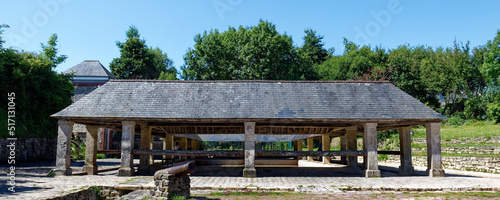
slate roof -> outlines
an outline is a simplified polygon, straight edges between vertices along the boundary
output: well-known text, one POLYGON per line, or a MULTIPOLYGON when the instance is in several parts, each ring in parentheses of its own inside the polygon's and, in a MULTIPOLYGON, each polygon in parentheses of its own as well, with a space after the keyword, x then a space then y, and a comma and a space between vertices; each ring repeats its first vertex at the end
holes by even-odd
POLYGON ((160 118, 164 119, 187 118, 200 118, 204 119, 215 118, 272 118, 335 119, 434 119, 439 121, 446 118, 388 82, 323 82, 269 81, 177 81, 113 80, 108 82, 61 111, 51 116, 58 118, 76 118, 80 117, 95 118, 160 118))
POLYGON ((88 77, 108 77, 114 80, 115 76, 110 73, 98 60, 84 60, 84 61, 64 71, 63 73, 66 74, 73 72, 75 77, 81 76, 88 77))

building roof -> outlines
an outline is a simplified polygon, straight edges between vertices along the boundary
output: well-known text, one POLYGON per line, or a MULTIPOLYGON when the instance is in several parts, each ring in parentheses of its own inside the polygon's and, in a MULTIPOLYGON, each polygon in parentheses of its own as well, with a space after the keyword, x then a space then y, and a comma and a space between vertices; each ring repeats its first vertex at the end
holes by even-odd
POLYGON ((73 72, 74 73, 74 77, 107 77, 113 79, 116 77, 110 73, 98 60, 84 60, 84 61, 68 69, 63 72, 65 74, 71 73, 73 72))
POLYGON ((331 119, 382 119, 386 120, 401 119, 422 119, 440 121, 446 118, 388 82, 329 82, 307 81, 158 81, 136 80, 112 80, 71 105, 52 116, 60 119, 69 118, 90 118, 137 119, 141 118, 150 119, 331 119))

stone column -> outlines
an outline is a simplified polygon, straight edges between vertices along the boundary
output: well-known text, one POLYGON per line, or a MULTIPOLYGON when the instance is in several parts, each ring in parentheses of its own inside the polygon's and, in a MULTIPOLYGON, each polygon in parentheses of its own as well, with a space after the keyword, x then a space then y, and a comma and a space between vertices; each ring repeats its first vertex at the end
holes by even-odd
POLYGON ((430 123, 426 124, 427 145, 428 155, 427 153, 428 159, 428 166, 427 173, 428 173, 430 177, 444 177, 445 173, 443 169, 442 168, 441 153, 440 134, 440 129, 441 123, 430 123))
POLYGON ((133 121, 122 121, 122 130, 121 151, 121 165, 118 172, 118 176, 130 176, 134 175, 133 160, 133 155, 132 153, 134 140, 135 122, 133 121))
POLYGON ((96 175, 98 172, 98 166, 96 165, 97 149, 97 136, 99 127, 95 126, 90 126, 86 126, 87 131, 86 136, 86 145, 85 160, 85 164, 83 167, 83 171, 87 172, 88 175, 96 175))
MULTIPOLYGON (((140 135, 141 139, 140 140, 140 148, 143 149, 150 149, 151 147, 151 127, 146 125, 141 125, 141 131, 140 135)), ((149 166, 151 162, 150 161, 150 155, 140 155, 140 161, 138 169, 138 172, 142 174, 147 174, 148 172, 149 166)))
POLYGON ((364 126, 364 132, 363 137, 364 147, 367 155, 366 158, 366 164, 365 177, 380 177, 381 175, 380 171, 378 168, 377 142, 377 130, 376 128, 377 124, 375 123, 365 123, 364 126))
MULTIPOLYGON (((346 151, 347 149, 347 142, 345 134, 344 136, 340 136, 339 139, 340 137, 340 150, 342 151, 346 151)), ((343 164, 347 164, 347 157, 345 156, 341 156, 341 161, 339 161, 343 164)))
MULTIPOLYGON (((349 151, 357 151, 357 127, 355 126, 349 126, 351 127, 346 127, 346 136, 345 134, 346 142, 346 149, 349 151)), ((347 164, 349 168, 350 173, 356 174, 361 172, 360 171, 358 164, 358 157, 356 156, 348 156, 347 159, 347 164)))
POLYGON ((72 170, 70 167, 70 162, 71 154, 70 156, 71 148, 71 136, 73 129, 73 122, 62 120, 58 120, 58 128, 57 147, 56 162, 55 175, 64 175, 68 176, 72 174, 72 170))
POLYGON ((246 122, 244 123, 245 131, 245 141, 244 145, 245 151, 245 167, 243 171, 243 177, 250 178, 256 177, 255 160, 255 122, 246 122))
MULTIPOLYGON (((330 151, 330 144, 331 140, 330 139, 330 135, 328 134, 323 134, 322 137, 322 151, 330 151)), ((330 162, 330 156, 323 156, 322 159, 322 163, 325 164, 329 164, 330 162)))
POLYGON ((414 168, 412 165, 411 144, 411 126, 406 126, 408 127, 402 127, 398 128, 400 144, 400 160, 401 164, 399 168, 399 174, 402 175, 412 175, 414 172, 414 168))
MULTIPOLYGON (((166 135, 163 141, 164 143, 163 149, 164 148, 166 150, 174 150, 174 138, 173 134, 166 134, 166 135)), ((173 159, 173 157, 171 156, 164 156, 164 158, 173 159)))
MULTIPOLYGON (((187 137, 181 137, 180 140, 181 140, 180 145, 180 150, 187 150, 187 137)), ((181 156, 181 160, 186 161, 187 161, 187 156, 181 156)))
MULTIPOLYGON (((307 139, 307 150, 309 151, 313 151, 313 139, 314 138, 310 137, 308 138, 307 139)), ((307 159, 307 161, 313 161, 313 157, 312 156, 308 156, 307 159)))

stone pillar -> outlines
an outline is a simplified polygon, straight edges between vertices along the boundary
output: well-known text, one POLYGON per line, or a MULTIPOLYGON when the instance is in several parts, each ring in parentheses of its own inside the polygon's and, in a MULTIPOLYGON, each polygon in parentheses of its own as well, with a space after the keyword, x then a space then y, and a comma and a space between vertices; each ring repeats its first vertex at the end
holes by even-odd
MULTIPOLYGON (((340 150, 342 151, 346 151, 347 149, 347 142, 345 134, 344 136, 340 136, 339 139, 340 137, 340 150)), ((341 161, 339 161, 343 164, 347 164, 347 157, 345 156, 341 156, 341 161)))
POLYGON ((83 167, 83 171, 87 172, 88 175, 96 175, 98 172, 98 167, 96 163, 97 155, 97 143, 98 131, 99 127, 95 126, 90 126, 86 126, 87 131, 86 136, 86 145, 85 160, 85 164, 83 167))
POLYGON ((441 153, 440 134, 440 129, 441 123, 430 123, 426 124, 427 145, 428 155, 427 153, 428 159, 428 166, 427 173, 428 173, 430 177, 444 177, 445 173, 443 169, 442 168, 441 153))
POLYGON ((58 123, 57 149, 56 160, 56 167, 54 171, 56 175, 64 175, 68 176, 72 174, 72 170, 70 167, 71 137, 73 126, 73 122, 63 120, 59 120, 58 123))
MULTIPOLYGON (((189 138, 185 137, 181 137, 180 140, 180 150, 187 150, 187 142, 188 140, 187 139, 189 138)), ((181 156, 181 160, 186 161, 187 161, 187 156, 181 156)))
MULTIPOLYGON (((307 139, 307 150, 309 151, 313 151, 313 139, 314 138, 310 137, 308 138, 307 139)), ((307 159, 307 161, 313 161, 313 160, 312 156, 308 156, 307 159)))
MULTIPOLYGON (((140 140, 140 148, 143 149, 150 149, 151 147, 151 127, 146 125, 141 125, 141 131, 140 135, 141 139, 140 140)), ((142 174, 147 174, 148 172, 149 166, 151 162, 150 161, 150 155, 140 155, 140 161, 138 169, 138 172, 142 174)))
POLYGON ((365 149, 367 155, 366 158, 366 164, 365 177, 380 177, 381 175, 380 171, 378 168, 377 142, 377 130, 376 128, 377 124, 375 123, 365 123, 364 126, 363 143, 364 141, 364 151, 365 149))
MULTIPOLYGON (((323 134, 322 137, 322 151, 330 151, 330 142, 331 144, 330 135, 328 134, 323 134)), ((330 156, 323 156, 322 159, 322 163, 325 164, 329 164, 330 162, 330 156)))
POLYGON ((134 141, 135 121, 122 121, 122 130, 121 151, 121 165, 118 172, 118 176, 130 176, 134 175, 133 160, 133 155, 132 153, 134 141))
POLYGON ((245 131, 245 141, 244 145, 245 151, 245 167, 243 171, 243 177, 250 178, 256 177, 255 160, 255 122, 246 122, 244 123, 245 131))
POLYGON ((411 144, 411 126, 406 126, 408 127, 402 127, 398 128, 400 144, 400 160, 401 164, 399 168, 399 174, 402 175, 412 175, 414 172, 414 168, 412 165, 411 144))
MULTIPOLYGON (((164 144, 163 147, 165 150, 174 150, 174 138, 173 134, 166 134, 166 135, 163 141, 164 144)), ((169 159, 173 159, 173 157, 171 156, 164 156, 164 158, 169 159)))
MULTIPOLYGON (((345 134, 346 142, 346 150, 351 151, 357 151, 357 127, 355 126, 349 126, 351 127, 346 127, 346 136, 345 134)), ((347 159, 347 164, 351 173, 356 174, 360 173, 360 170, 358 164, 358 157, 356 156, 348 156, 347 159)))

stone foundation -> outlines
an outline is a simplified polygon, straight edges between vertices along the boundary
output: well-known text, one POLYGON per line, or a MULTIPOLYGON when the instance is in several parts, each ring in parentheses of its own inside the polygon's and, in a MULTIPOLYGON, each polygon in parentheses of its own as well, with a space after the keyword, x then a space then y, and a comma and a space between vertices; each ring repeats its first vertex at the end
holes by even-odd
MULTIPOLYGON (((500 173, 500 157, 462 157, 452 156, 450 157, 442 157, 442 163, 444 169, 450 169, 466 171, 471 171, 493 173, 500 173)), ((413 156, 412 159, 413 165, 416 166, 427 167, 427 156, 413 156)), ((399 155, 388 155, 388 160, 384 161, 387 162, 399 163, 399 155)))
POLYGON ((174 196, 183 196, 187 198, 190 196, 190 180, 189 175, 182 175, 178 176, 171 174, 162 174, 164 175, 160 175, 158 180, 155 180, 155 188, 149 192, 154 196, 157 197, 167 197, 165 198, 170 199, 174 196))

